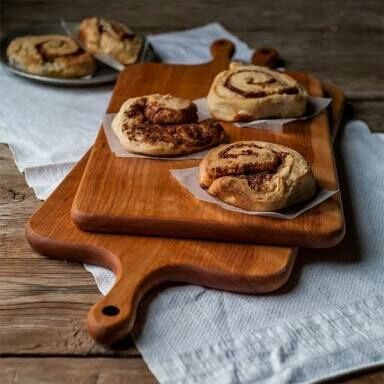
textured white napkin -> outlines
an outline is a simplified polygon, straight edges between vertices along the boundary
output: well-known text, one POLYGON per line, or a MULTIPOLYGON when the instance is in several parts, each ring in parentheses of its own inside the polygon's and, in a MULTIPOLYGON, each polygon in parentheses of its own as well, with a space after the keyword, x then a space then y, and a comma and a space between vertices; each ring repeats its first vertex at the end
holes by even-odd
MULTIPOLYGON (((384 242, 382 234, 384 204, 383 135, 371 134, 363 122, 352 122, 345 129, 338 148, 338 163, 342 171, 341 186, 347 220, 347 239, 338 247, 327 250, 301 250, 292 277, 285 288, 273 294, 256 296, 233 294, 187 285, 164 289, 145 298, 144 309, 140 311, 134 336, 137 345, 149 367, 161 383, 301 383, 311 383, 343 373, 384 363, 384 271, 383 256, 384 242)), ((4 73, 1 68, 0 73, 0 91, 2 102, 0 113, 0 140, 9 143, 19 169, 25 171, 28 183, 34 187, 39 197, 46 197, 93 141, 110 95, 110 88, 106 87, 86 90, 60 89, 37 85, 4 73)), ((232 37, 216 23, 199 29, 151 37, 152 43, 166 61, 187 63, 209 60, 209 51, 205 48, 211 41, 221 37, 232 37)), ((101 292, 105 295, 114 283, 114 275, 101 267, 85 266, 94 276, 101 292)), ((241 42, 239 58, 249 59, 250 50, 241 42)))
POLYGON ((34 190, 38 198, 45 199, 75 162, 80 158, 93 143, 110 96, 112 86, 84 89, 57 88, 36 83, 11 75, 1 66, 0 71, 0 92, 1 96, 0 119, 0 139, 9 145, 19 170, 25 172, 27 182, 34 190))
MULTIPOLYGON (((229 293, 188 285, 167 288, 148 296, 137 320, 138 326, 133 335, 137 346, 150 369, 161 383, 224 383, 232 384, 257 382, 272 384, 295 383, 311 383, 368 367, 384 365, 384 238, 382 234, 384 207, 383 134, 371 134, 365 123, 354 120, 346 126, 336 147, 341 179, 341 187, 347 223, 347 234, 345 240, 335 248, 320 250, 300 250, 293 273, 286 287, 272 294, 256 296, 229 293)), ((103 294, 107 293, 113 285, 112 274, 99 267, 88 266, 103 294)))
POLYGON ((347 237, 338 247, 322 250, 300 250, 297 262, 289 283, 281 290, 270 295, 250 296, 217 291, 195 286, 178 286, 154 293, 148 298, 138 320, 141 327, 134 335, 137 345, 154 374, 163 383, 308 383, 364 367, 384 364, 384 240, 382 231, 384 207, 384 173, 382 165, 384 161, 383 142, 377 138, 383 135, 371 134, 364 123, 356 121, 348 124, 337 146, 338 162, 341 175, 341 187, 347 221, 347 237))

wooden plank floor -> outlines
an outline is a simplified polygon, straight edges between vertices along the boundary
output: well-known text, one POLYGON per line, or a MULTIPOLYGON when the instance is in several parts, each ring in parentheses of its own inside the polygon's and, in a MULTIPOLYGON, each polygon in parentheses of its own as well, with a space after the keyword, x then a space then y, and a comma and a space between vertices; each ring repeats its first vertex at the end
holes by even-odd
MULTIPOLYGON (((87 15, 105 15, 125 20, 137 31, 148 33, 183 29, 218 20, 253 47, 270 44, 279 50, 291 68, 310 71, 324 79, 329 79, 343 88, 354 111, 354 117, 367 121, 373 131, 384 131, 384 3, 379 0, 371 1, 351 0, 340 2, 329 0, 318 2, 299 0, 288 2, 283 0, 237 1, 229 8, 224 1, 202 0, 181 3, 173 0, 159 2, 138 0, 105 2, 101 0, 62 1, 3 0, 0 9, 2 32, 34 23, 49 23, 61 16, 69 20, 78 20, 87 15)), ((130 339, 125 340, 113 351, 95 344, 85 330, 85 314, 99 295, 91 275, 79 265, 46 259, 31 250, 24 237, 24 222, 41 205, 17 170, 7 145, 0 145, 0 370, 2 383, 148 383, 155 382, 130 339)), ((333 382, 353 384, 384 383, 384 372, 377 370, 341 378, 333 382)))

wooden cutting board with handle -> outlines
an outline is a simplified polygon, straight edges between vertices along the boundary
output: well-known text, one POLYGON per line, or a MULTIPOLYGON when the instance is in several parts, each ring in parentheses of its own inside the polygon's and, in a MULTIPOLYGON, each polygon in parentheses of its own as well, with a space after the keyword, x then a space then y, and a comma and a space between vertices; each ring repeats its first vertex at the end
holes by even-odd
MULTIPOLYGON (((245 245, 214 242, 89 233, 80 231, 73 223, 70 216, 70 208, 89 155, 88 153, 76 166, 55 191, 29 221, 26 226, 26 235, 29 242, 35 250, 50 257, 99 265, 109 268, 117 275, 116 284, 109 293, 93 306, 88 315, 88 327, 93 338, 100 343, 111 344, 129 333, 133 325, 138 304, 141 298, 149 289, 163 282, 175 281, 186 282, 235 292, 258 293, 270 292, 280 287, 287 281, 293 266, 297 249, 278 247, 245 245)), ((332 119, 338 123, 344 101, 343 94, 336 87, 328 85, 328 91, 333 96, 332 119)))
MULTIPOLYGON (((197 200, 171 176, 170 169, 187 168, 198 165, 199 160, 184 161, 117 157, 110 151, 103 129, 101 129, 92 150, 72 207, 72 218, 79 228, 88 231, 202 239, 281 245, 315 247, 329 247, 340 241, 344 233, 344 221, 339 193, 293 220, 284 220, 243 214, 225 210, 219 206, 197 200)), ((213 60, 209 63, 191 66, 149 63, 130 66, 120 74, 108 109, 108 113, 116 113, 127 98, 154 93, 168 93, 193 100, 205 96, 216 74, 227 67, 233 51, 232 45, 222 41, 212 45, 213 60)), ((282 132, 264 129, 240 128, 228 123, 224 125, 231 142, 241 140, 255 140, 270 141, 289 146, 301 153, 311 165, 319 186, 331 190, 337 189, 338 185, 327 114, 324 112, 312 119, 294 122, 285 126, 282 132)), ((292 76, 305 85, 311 95, 322 96, 321 82, 305 73, 289 72, 292 76)))

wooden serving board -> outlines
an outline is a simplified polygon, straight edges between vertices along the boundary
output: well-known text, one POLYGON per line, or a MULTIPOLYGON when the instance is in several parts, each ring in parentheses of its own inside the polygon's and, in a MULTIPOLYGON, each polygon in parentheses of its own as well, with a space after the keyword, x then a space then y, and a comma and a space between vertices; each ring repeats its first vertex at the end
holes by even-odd
POLYGON ((88 317, 88 325, 90 333, 95 340, 104 344, 110 344, 129 333, 133 325, 138 304, 143 295, 151 288, 163 282, 180 281, 225 290, 246 293, 263 293, 275 290, 287 281, 293 266, 297 249, 246 244, 164 238, 106 234, 97 234, 81 231, 73 223, 70 216, 70 208, 88 158, 88 153, 77 165, 29 221, 26 226, 26 235, 29 242, 36 251, 50 257, 99 265, 109 268, 116 274, 117 280, 115 285, 107 296, 103 297, 90 311, 88 317))
MULTIPOLYGON (((103 129, 101 129, 93 148, 72 207, 72 218, 79 228, 87 231, 108 232, 231 241, 265 244, 316 247, 329 247, 340 241, 344 233, 344 221, 339 193, 294 220, 283 220, 237 213, 225 210, 218 206, 197 200, 171 176, 170 169, 193 167, 199 164, 199 160, 176 161, 136 158, 118 158, 109 149, 103 129)), ((149 63, 130 66, 120 74, 108 109, 108 113, 116 113, 126 98, 154 93, 167 93, 191 99, 202 97, 206 95, 213 79, 218 72, 227 68, 232 52, 232 46, 223 42, 212 46, 213 62, 192 66, 149 63)), ((271 130, 240 128, 225 123, 225 129, 231 141, 246 140, 257 140, 270 141, 289 146, 299 151, 311 164, 318 183, 321 187, 332 190, 337 189, 338 185, 327 116, 325 111, 311 120, 295 122, 287 125, 282 133, 271 130)), ((322 96, 321 83, 314 77, 304 73, 290 72, 292 76, 305 85, 311 95, 322 96)))
MULTIPOLYGON (((70 208, 89 156, 88 152, 26 225, 26 235, 29 242, 36 251, 51 257, 74 261, 91 263, 109 268, 117 275, 116 283, 111 292, 91 309, 88 316, 88 324, 91 335, 100 343, 110 344, 127 334, 133 325, 138 304, 142 296, 152 287, 163 282, 178 281, 204 285, 209 287, 245 293, 264 293, 277 289, 287 281, 293 266, 297 249, 291 248, 246 245, 190 240, 182 240, 88 233, 80 231, 73 223, 70 217, 70 208)), ((276 53, 270 50, 269 58, 267 53, 255 56, 254 60, 261 64, 270 63, 276 53)))
MULTIPOLYGON (((100 343, 111 344, 129 333, 134 323, 139 301, 148 290, 162 282, 177 281, 203 285, 208 287, 247 293, 261 293, 273 291, 283 285, 288 279, 294 263, 297 248, 246 245, 201 241, 87 233, 79 230, 73 223, 70 217, 70 208, 89 155, 88 153, 72 171, 26 225, 26 235, 29 242, 35 250, 50 257, 80 262, 85 262, 103 266, 113 270, 117 277, 116 283, 110 293, 93 306, 88 315, 88 328, 93 338, 100 343)), ((344 101, 343 93, 336 87, 326 83, 325 88, 333 99, 331 111, 332 124, 335 133, 343 113, 344 101)))

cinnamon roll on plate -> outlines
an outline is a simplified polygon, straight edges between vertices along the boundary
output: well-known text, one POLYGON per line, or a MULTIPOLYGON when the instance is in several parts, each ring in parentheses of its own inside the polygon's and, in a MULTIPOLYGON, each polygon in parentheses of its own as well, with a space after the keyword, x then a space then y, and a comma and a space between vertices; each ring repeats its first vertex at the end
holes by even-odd
POLYGON ((129 152, 154 156, 174 156, 194 153, 218 144, 224 139, 224 131, 220 123, 212 119, 208 119, 198 122, 197 108, 195 104, 188 100, 170 95, 153 94, 129 99, 123 104, 112 122, 112 128, 120 142, 129 152))
POLYGON ((235 62, 230 64, 229 69, 219 73, 214 80, 209 91, 207 98, 207 102, 209 110, 212 116, 217 119, 230 122, 239 121, 251 121, 256 119, 273 117, 278 118, 299 117, 305 113, 308 96, 306 89, 299 83, 288 75, 270 69, 262 66, 250 65, 235 62))
POLYGON ((288 147, 267 142, 257 141, 241 141, 229 144, 222 145, 210 151, 199 164, 199 182, 201 187, 206 189, 208 193, 231 205, 250 211, 275 211, 309 199, 314 196, 316 189, 316 182, 309 164, 299 153, 288 147))
POLYGON ((120 63, 124 65, 132 64, 137 62, 144 45, 144 39, 141 37, 133 33, 130 29, 120 22, 104 18, 93 17, 91 18, 87 18, 82 21, 79 28, 79 38, 85 49, 92 54, 105 54, 111 56, 120 63))
POLYGON ((83 51, 74 40, 66 36, 58 35, 52 35, 26 36, 14 38, 7 48, 6 52, 9 64, 21 70, 32 74, 50 77, 70 79, 68 78, 81 78, 93 74, 96 68, 96 64, 93 58, 90 54, 83 51))

